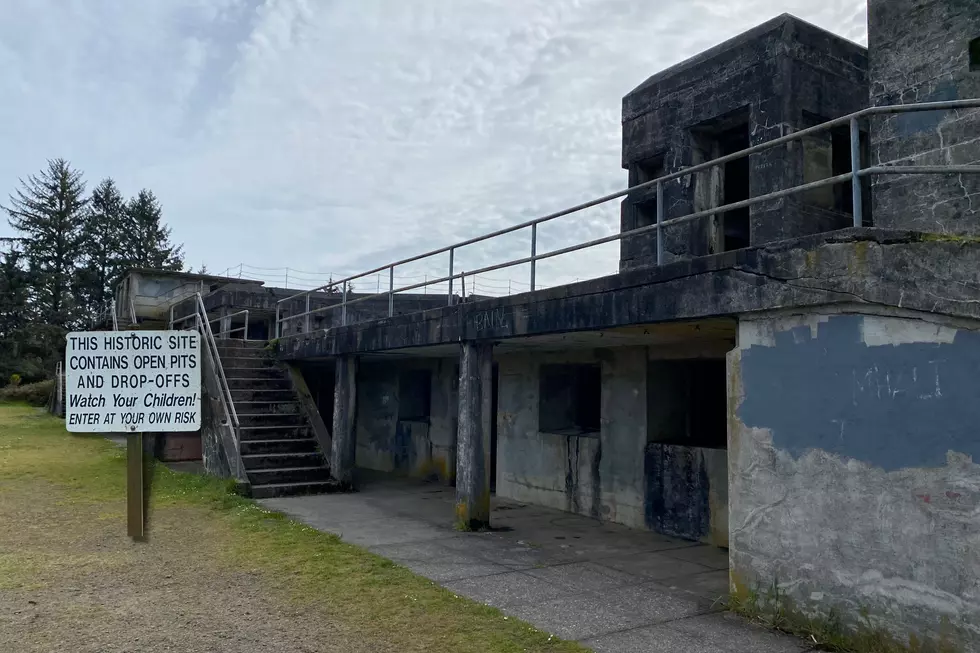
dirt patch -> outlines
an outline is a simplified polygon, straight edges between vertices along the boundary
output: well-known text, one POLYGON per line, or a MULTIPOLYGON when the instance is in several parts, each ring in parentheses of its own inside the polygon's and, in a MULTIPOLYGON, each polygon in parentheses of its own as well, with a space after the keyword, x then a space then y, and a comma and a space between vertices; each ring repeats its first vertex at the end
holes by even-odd
POLYGON ((0 484, 0 602, 0 639, 6 650, 22 652, 185 651, 282 651, 287 652, 388 650, 380 644, 354 640, 311 607, 284 601, 256 575, 232 570, 224 564, 216 543, 223 541, 222 527, 205 510, 162 508, 153 512, 148 542, 135 543, 126 538, 122 502, 91 504, 74 501, 47 482, 0 484))

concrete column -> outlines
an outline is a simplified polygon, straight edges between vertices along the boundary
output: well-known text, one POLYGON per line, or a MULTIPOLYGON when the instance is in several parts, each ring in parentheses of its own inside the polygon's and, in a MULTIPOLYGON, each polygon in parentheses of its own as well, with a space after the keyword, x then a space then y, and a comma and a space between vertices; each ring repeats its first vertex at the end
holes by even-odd
POLYGON ((461 347, 457 449, 456 500, 456 526, 464 530, 475 530, 490 526, 490 441, 492 413, 492 343, 463 342, 461 347))
POLYGON ((228 317, 229 309, 223 306, 220 311, 220 319, 218 323, 220 332, 215 334, 216 337, 221 337, 224 333, 224 337, 232 337, 228 333, 232 327, 232 322, 230 317, 228 317))
POLYGON ((353 356, 339 356, 335 362, 335 378, 331 449, 330 454, 330 473, 332 478, 346 488, 352 487, 356 452, 356 379, 357 359, 353 356))

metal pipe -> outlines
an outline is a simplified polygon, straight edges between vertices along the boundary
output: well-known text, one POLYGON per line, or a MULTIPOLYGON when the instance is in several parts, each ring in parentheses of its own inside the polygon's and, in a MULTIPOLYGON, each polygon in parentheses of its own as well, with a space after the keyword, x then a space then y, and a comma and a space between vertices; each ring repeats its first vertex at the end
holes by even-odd
POLYGON ((664 182, 658 181, 656 188, 657 195, 656 204, 656 210, 657 214, 656 221, 656 262, 658 266, 663 265, 663 227, 665 207, 664 196, 664 182))
POLYGON ((980 174, 980 166, 972 166, 968 165, 958 166, 922 166, 899 165, 872 166, 861 171, 861 176, 869 176, 877 174, 888 174, 892 175, 903 174, 980 174))
MULTIPOLYGON (((980 99, 969 99, 944 102, 925 103, 914 105, 900 105, 868 108, 858 112, 822 123, 816 126, 798 131, 704 163, 689 167, 647 182, 579 204, 569 208, 444 247, 398 261, 346 278, 342 282, 352 281, 381 271, 388 267, 406 264, 446 252, 451 248, 458 248, 509 233, 580 211, 674 179, 683 177, 797 140, 842 125, 848 125, 852 119, 881 114, 945 110, 980 107, 980 99)), ((302 293, 278 301, 285 301, 302 293)), ((710 213, 721 212, 718 208, 710 213)), ((321 287, 313 290, 320 290, 325 287, 321 287)))
POLYGON ((455 248, 451 248, 449 251, 449 270, 448 293, 447 301, 448 305, 452 305, 453 299, 453 286, 454 264, 454 258, 455 248))
POLYGON ((863 225, 863 200, 861 176, 861 152, 860 131, 858 117, 853 117, 850 122, 851 164, 852 202, 853 226, 860 227, 863 225))
POLYGON ((530 291, 533 292, 536 288, 536 264, 537 258, 536 254, 537 250, 537 223, 531 225, 531 252, 530 275, 530 291))
POLYGON ((389 297, 388 316, 391 317, 393 316, 393 306, 394 284, 394 266, 392 265, 389 269, 389 297))
POLYGON ((274 331, 275 339, 280 339, 280 312, 281 308, 278 302, 276 306, 275 321, 275 326, 274 331))

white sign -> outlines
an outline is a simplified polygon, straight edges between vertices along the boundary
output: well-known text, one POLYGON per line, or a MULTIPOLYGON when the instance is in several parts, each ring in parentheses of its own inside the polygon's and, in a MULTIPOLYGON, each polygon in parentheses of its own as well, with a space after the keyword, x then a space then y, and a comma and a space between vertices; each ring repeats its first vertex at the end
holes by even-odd
POLYGON ((66 353, 66 427, 69 432, 154 432, 198 431, 201 424, 201 377, 200 334, 192 331, 113 331, 109 332, 75 332, 68 334, 66 353))

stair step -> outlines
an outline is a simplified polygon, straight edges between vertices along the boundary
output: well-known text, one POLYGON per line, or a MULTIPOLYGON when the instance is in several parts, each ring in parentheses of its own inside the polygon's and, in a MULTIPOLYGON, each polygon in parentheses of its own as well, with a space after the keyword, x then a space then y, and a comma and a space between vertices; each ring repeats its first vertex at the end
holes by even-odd
POLYGON ((300 413, 300 406, 298 402, 292 401, 285 401, 262 400, 258 401, 235 401, 236 410, 243 414, 282 415, 291 415, 300 413))
POLYGON ((286 390, 291 388, 291 383, 289 379, 281 378, 241 377, 229 377, 225 375, 229 386, 232 390, 241 389, 259 389, 286 390))
POLYGON ((306 425, 302 426, 240 426, 241 440, 273 440, 277 439, 282 440, 307 438, 312 435, 310 428, 306 425))
POLYGON ((312 438, 294 438, 286 439, 242 440, 240 444, 240 451, 243 458, 250 455, 277 454, 304 453, 313 453, 317 451, 317 441, 312 438))
POLYGON ((329 470, 324 464, 315 466, 295 467, 287 467, 272 469, 250 470, 246 472, 250 482, 253 486, 260 485, 295 483, 323 482, 329 480, 329 470))
POLYGON ((290 496, 331 493, 341 491, 342 487, 336 481, 328 480, 323 482, 295 483, 275 483, 251 486, 251 496, 257 499, 290 496))
POLYGON ((231 387, 232 398, 235 403, 236 407, 241 404, 257 401, 279 403, 292 403, 295 399, 295 395, 293 389, 260 388, 241 388, 231 387))
POLYGON ((287 379, 286 374, 284 370, 276 367, 233 367, 225 365, 223 360, 224 371, 227 378, 248 378, 271 379, 287 379))
POLYGON ((285 427, 300 426, 306 426, 307 422, 304 416, 298 413, 243 413, 237 413, 240 426, 281 426, 285 427))
MULTIPOLYGON (((224 353, 219 351, 221 358, 222 364, 226 369, 264 369, 273 367, 275 363, 275 359, 263 356, 245 357, 234 355, 225 356, 224 353)), ((234 354, 239 352, 230 352, 234 354)))
POLYGON ((260 470, 282 469, 289 468, 295 469, 319 467, 323 467, 325 463, 322 455, 318 451, 308 452, 273 453, 241 455, 241 458, 248 472, 260 470))

